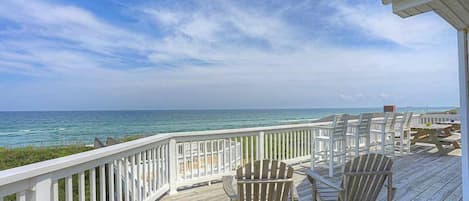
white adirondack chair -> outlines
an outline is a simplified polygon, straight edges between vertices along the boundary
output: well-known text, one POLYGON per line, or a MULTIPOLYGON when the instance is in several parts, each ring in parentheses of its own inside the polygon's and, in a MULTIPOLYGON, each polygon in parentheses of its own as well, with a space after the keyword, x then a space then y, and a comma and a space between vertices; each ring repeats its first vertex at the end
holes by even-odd
POLYGON ((395 130, 396 114, 392 112, 387 112, 385 113, 384 114, 384 118, 382 122, 379 122, 375 123, 378 124, 380 128, 376 129, 372 129, 371 132, 374 136, 374 141, 372 145, 373 146, 375 147, 375 151, 382 154, 386 156, 391 156, 393 159, 395 155, 395 130))
POLYGON ((409 154, 410 152, 411 138, 411 121, 413 114, 412 112, 405 112, 399 122, 397 123, 396 134, 396 139, 398 140, 398 144, 399 155, 409 154))
POLYGON ((349 152, 355 156, 359 156, 362 152, 368 154, 370 150, 370 138, 371 124, 373 116, 373 113, 362 113, 357 123, 353 124, 349 124, 349 126, 352 130, 352 132, 351 133, 347 133, 349 141, 349 152))
POLYGON ((347 138, 346 134, 347 130, 347 122, 348 116, 343 114, 339 115, 335 115, 332 124, 327 126, 313 126, 312 131, 313 136, 312 141, 311 167, 314 168, 320 163, 326 163, 329 169, 329 175, 331 178, 334 174, 334 168, 342 166, 345 163, 347 154, 347 138))

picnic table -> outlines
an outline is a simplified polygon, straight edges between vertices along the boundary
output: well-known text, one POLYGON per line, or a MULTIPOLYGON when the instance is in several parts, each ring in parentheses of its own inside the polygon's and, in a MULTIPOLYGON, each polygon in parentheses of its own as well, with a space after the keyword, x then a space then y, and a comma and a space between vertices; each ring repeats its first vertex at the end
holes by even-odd
POLYGON ((458 131, 460 130, 461 122, 462 121, 444 121, 442 122, 437 122, 437 124, 450 125, 452 126, 452 130, 454 131, 458 131))
POLYGON ((444 145, 453 145, 454 148, 461 148, 459 143, 460 139, 460 134, 455 133, 451 132, 452 125, 448 124, 430 124, 428 125, 422 124, 420 125, 416 125, 412 126, 412 130, 417 131, 412 140, 411 141, 412 145, 418 142, 433 144, 437 147, 439 154, 445 154, 449 151, 442 146, 444 145))

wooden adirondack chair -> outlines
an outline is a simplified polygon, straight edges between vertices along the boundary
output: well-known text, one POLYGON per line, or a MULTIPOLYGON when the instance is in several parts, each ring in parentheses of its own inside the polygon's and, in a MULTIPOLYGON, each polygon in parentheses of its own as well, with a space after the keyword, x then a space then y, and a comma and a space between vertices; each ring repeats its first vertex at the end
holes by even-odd
POLYGON ((318 182, 322 183, 331 188, 337 192, 337 197, 333 198, 334 200, 347 201, 360 201, 364 200, 371 201, 375 201, 385 182, 387 179, 387 200, 390 201, 393 199, 395 190, 392 186, 392 174, 391 169, 393 163, 391 159, 380 154, 367 154, 355 158, 350 161, 348 161, 344 167, 344 171, 340 185, 338 185, 328 180, 310 169, 306 172, 309 180, 312 185, 313 201, 322 200, 323 197, 318 190, 318 182))
POLYGON ((283 162, 267 160, 258 160, 253 162, 255 164, 248 163, 243 167, 239 167, 236 172, 237 188, 237 194, 233 186, 234 176, 223 176, 223 185, 225 192, 231 200, 248 201, 254 200, 255 201, 261 200, 278 201, 286 201, 290 196, 291 200, 296 200, 292 176, 293 176, 293 168, 289 167, 283 162))

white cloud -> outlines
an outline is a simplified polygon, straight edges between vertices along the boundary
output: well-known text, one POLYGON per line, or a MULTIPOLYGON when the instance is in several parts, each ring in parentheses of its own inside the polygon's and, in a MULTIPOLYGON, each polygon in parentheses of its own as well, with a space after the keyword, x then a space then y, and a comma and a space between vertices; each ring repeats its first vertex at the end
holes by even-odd
POLYGON ((364 33, 371 37, 382 38, 407 47, 431 46, 440 43, 445 39, 440 36, 447 34, 450 27, 447 23, 434 13, 427 13, 422 16, 418 16, 407 19, 403 19, 398 16, 390 13, 392 12, 384 7, 376 9, 376 4, 381 3, 377 1, 373 4, 369 4, 365 3, 356 5, 349 4, 344 1, 333 1, 332 5, 336 7, 338 12, 334 16, 332 21, 346 27, 350 26, 359 28, 364 33))
POLYGON ((180 13, 176 13, 168 10, 155 9, 147 8, 142 8, 141 10, 145 13, 149 15, 151 15, 155 17, 154 19, 166 26, 170 26, 178 24, 181 20, 180 13))
MULTIPOLYGON (((0 110, 6 109, 19 98, 26 106, 28 97, 32 97, 43 105, 50 102, 47 109, 104 109, 193 108, 291 107, 354 106, 376 106, 388 101, 396 104, 415 105, 450 104, 457 103, 457 62, 455 45, 446 44, 449 29, 428 17, 403 20, 393 17, 390 12, 376 12, 360 7, 351 7, 345 4, 336 4, 339 11, 335 23, 340 23, 352 30, 360 30, 371 37, 383 38, 405 47, 396 49, 339 45, 317 40, 298 37, 299 30, 280 15, 253 11, 228 2, 219 3, 219 11, 201 8, 191 12, 149 7, 135 11, 145 13, 146 20, 154 20, 167 34, 161 37, 156 37, 114 25, 81 8, 34 1, 30 4, 7 1, 0 8, 0 16, 16 22, 24 27, 35 27, 34 31, 24 30, 27 34, 51 37, 74 42, 72 45, 38 37, 30 40, 11 40, 0 42, 0 72, 34 75, 42 79, 36 82, 24 82, 13 85, 0 81, 0 91, 7 91, 0 101, 0 110), (121 56, 120 52, 140 53, 146 65, 140 66, 132 56, 121 56), (438 92, 445 95, 430 100, 424 97, 438 92), (200 65, 195 62, 180 62, 191 59, 212 64, 200 65), (439 49, 425 45, 429 41, 439 49), (7 12, 11 9, 17 9, 17 13, 7 12), (431 37, 444 39, 431 41, 431 37), (120 68, 126 62, 133 62, 120 68)), ((282 12, 290 12, 283 7, 282 12)))

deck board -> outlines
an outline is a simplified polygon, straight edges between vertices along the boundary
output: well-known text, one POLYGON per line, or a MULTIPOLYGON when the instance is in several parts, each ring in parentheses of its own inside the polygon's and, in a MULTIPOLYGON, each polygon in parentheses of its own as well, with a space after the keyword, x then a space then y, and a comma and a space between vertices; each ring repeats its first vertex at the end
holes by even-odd
MULTIPOLYGON (((441 155, 437 153, 437 149, 433 146, 429 146, 420 144, 414 147, 411 154, 404 156, 395 158, 393 168, 393 184, 397 189, 395 200, 400 200, 404 201, 411 200, 437 200, 441 201, 450 200, 458 200, 462 199, 461 180, 461 163, 460 159, 461 153, 459 149, 454 150, 447 155, 441 155)), ((181 201, 185 200, 196 201, 216 201, 229 200, 226 196, 223 190, 222 184, 219 182, 209 186, 205 185, 201 185, 183 190, 180 190, 177 194, 169 196, 164 196, 161 200, 168 201, 181 201)), ((300 200, 311 200, 311 192, 310 185, 305 176, 304 170, 309 167, 309 163, 300 164, 294 165, 295 172, 293 177, 300 200)), ((385 188, 380 193, 378 200, 385 200, 386 196, 385 188)), ((322 175, 327 175, 327 169, 320 169, 318 170, 322 175)), ((335 177, 334 180, 338 181, 340 177, 335 177)))

